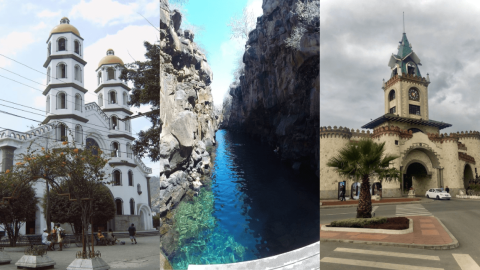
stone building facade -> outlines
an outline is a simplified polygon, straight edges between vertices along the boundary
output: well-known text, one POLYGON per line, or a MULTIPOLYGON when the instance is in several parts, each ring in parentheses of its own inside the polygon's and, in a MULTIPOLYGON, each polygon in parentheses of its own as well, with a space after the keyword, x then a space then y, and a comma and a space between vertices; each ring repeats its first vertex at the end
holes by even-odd
MULTIPOLYGON (((392 165, 400 171, 400 179, 391 181, 382 181, 382 197, 405 197, 410 186, 414 188, 418 196, 423 196, 428 189, 448 186, 453 196, 467 187, 469 181, 477 176, 477 167, 476 162, 480 157, 480 132, 472 131, 442 134, 440 130, 452 126, 446 123, 429 119, 428 104, 428 94, 429 76, 422 77, 419 68, 421 64, 418 56, 414 53, 404 32, 397 53, 392 55, 388 64, 392 72, 389 80, 383 82, 385 114, 361 127, 365 129, 361 131, 342 127, 320 127, 320 199, 337 199, 338 189, 338 182, 346 181, 347 192, 350 196, 352 184, 358 180, 338 176, 334 169, 326 166, 328 160, 337 155, 342 148, 351 142, 358 141, 365 138, 369 138, 378 143, 385 143, 385 153, 397 156, 392 165)), ((379 181, 374 175, 371 179, 371 184, 379 181)))

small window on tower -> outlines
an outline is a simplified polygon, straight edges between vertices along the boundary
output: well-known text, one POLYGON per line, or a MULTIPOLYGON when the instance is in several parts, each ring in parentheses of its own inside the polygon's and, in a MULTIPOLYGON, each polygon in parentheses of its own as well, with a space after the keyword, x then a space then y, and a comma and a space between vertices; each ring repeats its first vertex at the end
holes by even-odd
POLYGON ((74 49, 75 53, 79 54, 80 56, 80 42, 78 41, 73 42, 75 43, 75 47, 74 49))
POLYGON ((58 51, 65 51, 66 49, 66 42, 64 38, 60 38, 58 41, 58 51))
POLYGON ((420 113, 420 106, 409 104, 409 114, 420 115, 418 116, 422 115, 420 113))
POLYGON ((395 114, 396 112, 396 106, 395 106, 391 108, 390 109, 390 114, 395 114))
POLYGON ((108 76, 107 80, 114 80, 115 78, 115 72, 113 68, 108 68, 107 71, 107 76, 108 74, 107 78, 108 76))
POLYGON ((395 140, 395 145, 398 145, 399 141, 398 143, 398 140, 395 140))
POLYGON ((393 90, 392 89, 389 93, 389 101, 391 101, 395 99, 395 91, 393 90))
POLYGON ((407 65, 407 73, 410 75, 415 75, 415 64, 414 64, 410 62, 407 65))

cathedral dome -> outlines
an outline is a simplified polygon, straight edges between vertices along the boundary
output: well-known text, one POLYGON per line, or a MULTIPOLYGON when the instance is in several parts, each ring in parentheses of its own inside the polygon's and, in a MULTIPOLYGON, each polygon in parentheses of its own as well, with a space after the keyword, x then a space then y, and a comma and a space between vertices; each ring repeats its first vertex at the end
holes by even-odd
POLYGON ((78 36, 80 37, 80 34, 77 28, 69 24, 69 20, 67 17, 63 17, 60 21, 60 24, 56 26, 51 30, 51 34, 57 33, 68 32, 72 32, 78 36))
POLYGON ((124 63, 121 58, 118 57, 114 55, 114 51, 112 49, 108 49, 106 53, 107 55, 101 59, 98 65, 97 69, 101 67, 102 65, 111 64, 119 64, 124 65, 124 63))

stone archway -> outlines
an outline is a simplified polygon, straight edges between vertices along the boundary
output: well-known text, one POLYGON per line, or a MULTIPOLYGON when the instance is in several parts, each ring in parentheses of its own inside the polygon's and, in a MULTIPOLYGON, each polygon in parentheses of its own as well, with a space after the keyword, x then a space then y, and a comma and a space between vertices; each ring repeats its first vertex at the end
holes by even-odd
POLYGON ((464 170, 463 177, 464 186, 465 190, 469 187, 469 181, 475 179, 472 168, 471 167, 469 164, 465 164, 464 170))
POLYGON ((402 160, 401 177, 401 190, 403 195, 407 194, 410 187, 414 187, 416 195, 421 195, 431 188, 435 188, 442 184, 442 180, 439 171, 441 169, 439 155, 435 152, 433 147, 425 143, 413 143, 405 152, 402 160))

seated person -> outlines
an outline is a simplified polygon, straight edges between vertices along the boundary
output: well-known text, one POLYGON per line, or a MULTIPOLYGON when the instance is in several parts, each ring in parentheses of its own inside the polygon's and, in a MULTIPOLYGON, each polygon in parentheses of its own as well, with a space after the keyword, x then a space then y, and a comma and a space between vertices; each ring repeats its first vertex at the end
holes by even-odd
POLYGON ((42 243, 45 245, 47 245, 47 250, 53 250, 53 245, 54 243, 50 241, 48 241, 48 239, 49 233, 48 235, 47 230, 48 229, 44 228, 44 231, 42 235, 42 243))
POLYGON ((100 231, 102 230, 98 230, 97 236, 100 243, 105 244, 106 242, 106 240, 102 232, 100 231))
POLYGON ((118 241, 116 237, 113 234, 113 233, 112 229, 109 229, 109 231, 107 235, 107 241, 112 244, 114 244, 118 241))

